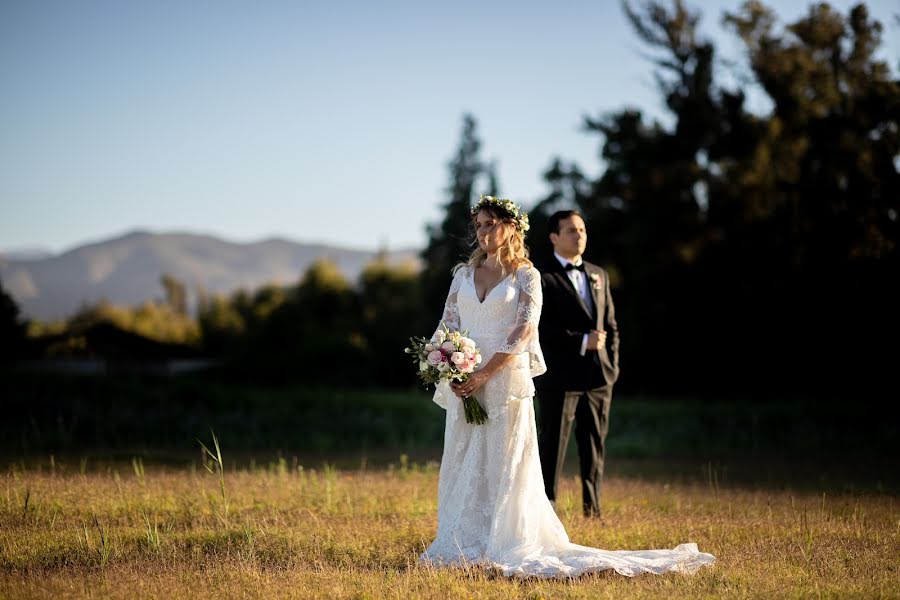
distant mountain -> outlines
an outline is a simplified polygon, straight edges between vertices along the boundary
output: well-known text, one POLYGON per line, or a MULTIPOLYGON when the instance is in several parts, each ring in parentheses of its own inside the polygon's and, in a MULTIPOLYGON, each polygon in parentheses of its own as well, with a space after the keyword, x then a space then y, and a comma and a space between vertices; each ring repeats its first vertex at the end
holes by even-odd
MULTIPOLYGON (((199 285, 209 293, 227 293, 242 288, 251 290, 268 283, 287 285, 297 282, 312 262, 319 257, 334 261, 351 281, 356 280, 366 264, 377 255, 374 251, 353 250, 318 244, 304 244, 282 239, 269 239, 254 243, 234 243, 210 236, 184 233, 158 234, 136 230, 120 237, 78 247, 58 255, 26 257, 0 254, 0 282, 19 304, 25 316, 46 320, 67 317, 85 303, 94 303, 104 298, 116 304, 131 305, 163 296, 160 276, 167 273, 184 282, 192 296, 199 285)), ((414 250, 387 253, 389 262, 419 261, 414 250)))
POLYGON ((0 263, 5 261, 36 260, 50 257, 53 253, 51 251, 38 247, 24 247, 7 250, 0 250, 0 263))

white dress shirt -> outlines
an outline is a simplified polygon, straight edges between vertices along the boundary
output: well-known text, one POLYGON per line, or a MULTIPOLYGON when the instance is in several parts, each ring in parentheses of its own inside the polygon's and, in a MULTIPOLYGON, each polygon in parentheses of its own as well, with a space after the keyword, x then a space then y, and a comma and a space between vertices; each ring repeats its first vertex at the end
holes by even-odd
MULTIPOLYGON (((590 312, 593 306, 593 299, 587 281, 586 273, 576 269, 573 269, 566 272, 566 273, 576 290, 582 298, 590 312)), ((572 264, 577 267, 581 265, 583 261, 580 255, 573 262, 561 256, 554 252, 554 256, 560 263, 565 268, 568 264, 572 264)), ((580 350, 580 354, 584 356, 587 348, 588 334, 584 334, 580 350)))

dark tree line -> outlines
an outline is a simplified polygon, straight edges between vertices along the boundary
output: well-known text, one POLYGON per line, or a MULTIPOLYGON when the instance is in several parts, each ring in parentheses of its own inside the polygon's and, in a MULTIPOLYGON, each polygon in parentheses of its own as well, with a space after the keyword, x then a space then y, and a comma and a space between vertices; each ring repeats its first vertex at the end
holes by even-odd
POLYGON ((24 354, 27 345, 26 334, 26 325, 20 314, 19 308, 12 297, 7 293, 0 282, 0 366, 13 361, 24 354))
POLYGON ((264 382, 304 381, 318 384, 399 386, 411 384, 414 376, 402 351, 409 338, 423 323, 423 306, 418 272, 413 265, 391 265, 380 257, 364 269, 356 285, 352 285, 332 262, 318 261, 311 266, 296 285, 284 288, 269 285, 253 293, 239 292, 228 298, 218 297, 201 307, 199 318, 206 351, 228 358, 228 374, 241 379, 264 382))
POLYGON ((807 15, 781 29, 772 11, 759 2, 748 2, 723 20, 744 42, 752 75, 773 105, 768 115, 748 111, 745 92, 716 82, 715 47, 699 33, 699 15, 677 0, 668 6, 655 2, 624 6, 638 36, 653 51, 659 91, 673 120, 671 127, 648 121, 638 110, 624 110, 585 120, 586 130, 601 137, 605 171, 596 181, 585 178, 577 166, 557 159, 545 175, 553 190, 537 209, 545 214, 566 199, 581 209, 588 220, 590 257, 613 268, 622 331, 623 384, 633 389, 674 392, 721 391, 847 396, 862 391, 883 393, 898 354, 889 341, 898 334, 898 254, 900 198, 900 86, 887 65, 875 58, 882 30, 861 4, 844 16, 824 4, 812 5, 807 15))

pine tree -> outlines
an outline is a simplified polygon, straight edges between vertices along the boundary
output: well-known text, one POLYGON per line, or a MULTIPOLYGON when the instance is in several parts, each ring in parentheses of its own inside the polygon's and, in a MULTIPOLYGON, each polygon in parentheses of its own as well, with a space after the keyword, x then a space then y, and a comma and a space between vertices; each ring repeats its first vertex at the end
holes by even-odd
POLYGON ((426 305, 430 308, 433 315, 440 315, 452 277, 451 272, 454 266, 467 258, 472 251, 471 209, 479 183, 487 176, 489 193, 497 194, 498 181, 494 167, 483 162, 480 157, 481 143, 477 134, 477 123, 472 115, 466 114, 463 118, 463 125, 460 143, 455 155, 448 165, 450 181, 446 191, 448 198, 443 206, 444 218, 439 226, 429 225, 428 230, 429 241, 422 255, 424 266, 422 274, 423 293, 426 305))

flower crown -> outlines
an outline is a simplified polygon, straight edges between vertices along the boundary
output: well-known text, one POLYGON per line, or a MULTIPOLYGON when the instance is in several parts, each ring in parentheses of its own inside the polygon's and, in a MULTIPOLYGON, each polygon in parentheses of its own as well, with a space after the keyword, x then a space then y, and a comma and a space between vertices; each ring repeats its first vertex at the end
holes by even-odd
POLYGON ((472 208, 471 213, 473 217, 482 209, 488 206, 499 210, 507 215, 514 220, 517 230, 524 235, 530 228, 528 214, 524 211, 510 199, 498 198, 488 195, 481 195, 479 200, 472 208))

